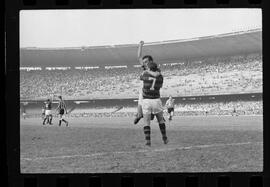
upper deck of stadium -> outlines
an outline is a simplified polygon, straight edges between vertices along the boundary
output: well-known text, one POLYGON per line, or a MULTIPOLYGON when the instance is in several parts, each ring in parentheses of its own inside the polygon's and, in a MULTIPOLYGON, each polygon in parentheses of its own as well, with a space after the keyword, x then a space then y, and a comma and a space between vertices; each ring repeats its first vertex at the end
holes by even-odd
MULTIPOLYGON (((149 54, 153 56, 155 61, 159 63, 175 62, 188 59, 212 56, 221 56, 243 54, 261 52, 262 50, 262 29, 252 29, 254 30, 243 31, 196 38, 181 40, 162 41, 158 42, 146 43, 143 49, 143 55, 149 54)), ((20 66, 85 66, 108 65, 134 65, 138 64, 137 59, 137 51, 138 45, 132 44, 128 45, 103 46, 91 47, 69 48, 20 48, 20 66)))

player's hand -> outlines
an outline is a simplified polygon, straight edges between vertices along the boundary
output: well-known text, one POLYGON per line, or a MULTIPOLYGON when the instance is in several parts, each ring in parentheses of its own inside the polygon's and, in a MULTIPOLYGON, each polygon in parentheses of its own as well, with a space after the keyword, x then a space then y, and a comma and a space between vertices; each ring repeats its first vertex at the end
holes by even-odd
POLYGON ((140 45, 144 45, 144 41, 140 41, 140 45))

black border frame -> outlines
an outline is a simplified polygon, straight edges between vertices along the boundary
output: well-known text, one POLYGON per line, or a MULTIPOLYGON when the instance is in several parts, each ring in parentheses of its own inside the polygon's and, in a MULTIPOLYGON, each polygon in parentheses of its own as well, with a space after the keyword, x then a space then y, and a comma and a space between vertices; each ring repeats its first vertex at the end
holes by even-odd
POLYGON ((268 112, 268 101, 266 85, 267 81, 266 73, 268 69, 267 67, 269 59, 269 55, 267 51, 269 48, 269 25, 267 18, 269 15, 269 9, 267 6, 267 0, 216 0, 187 0, 5 0, 5 32, 4 36, 5 44, 4 82, 5 94, 4 102, 5 104, 5 126, 3 126, 3 130, 4 154, 1 154, 3 161, 3 168, 6 173, 4 176, 7 180, 1 182, 8 182, 9 186, 61 186, 65 187, 82 186, 96 186, 100 187, 113 186, 133 186, 131 187, 151 186, 155 187, 160 186, 168 187, 177 186, 191 186, 202 187, 207 186, 211 187, 218 186, 246 186, 255 187, 270 186, 269 167, 269 128, 267 116, 268 112), (203 173, 174 173, 120 174, 20 174, 20 123, 18 113, 13 111, 19 111, 19 19, 19 10, 49 9, 132 9, 136 8, 231 8, 261 8, 263 16, 263 108, 264 118, 263 116, 264 129, 263 133, 264 139, 264 166, 263 172, 233 172, 203 173), (226 2, 219 4, 217 2, 226 2))

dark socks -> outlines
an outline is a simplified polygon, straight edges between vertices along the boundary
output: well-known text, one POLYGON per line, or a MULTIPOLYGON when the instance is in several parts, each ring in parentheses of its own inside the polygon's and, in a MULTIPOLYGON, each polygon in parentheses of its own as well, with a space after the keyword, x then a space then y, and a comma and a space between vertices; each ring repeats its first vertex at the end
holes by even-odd
POLYGON ((150 136, 150 132, 151 132, 150 126, 145 126, 144 129, 145 139, 147 143, 147 145, 150 145, 151 140, 150 136))
POLYGON ((166 127, 164 123, 160 124, 159 124, 161 135, 162 133, 162 137, 163 141, 166 141, 167 140, 166 131, 166 127))
POLYGON ((45 125, 46 120, 47 122, 47 117, 45 117, 43 121, 43 125, 45 125))
POLYGON ((49 121, 49 124, 52 124, 52 118, 53 118, 51 114, 49 121))

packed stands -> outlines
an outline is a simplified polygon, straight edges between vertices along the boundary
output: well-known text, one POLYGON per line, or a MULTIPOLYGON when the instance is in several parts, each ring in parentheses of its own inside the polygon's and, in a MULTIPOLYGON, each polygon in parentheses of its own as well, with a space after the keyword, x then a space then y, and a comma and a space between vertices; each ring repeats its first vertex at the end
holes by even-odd
MULTIPOLYGON (((164 85, 161 91, 161 96, 166 96, 171 95, 175 97, 180 96, 189 96, 217 94, 249 93, 262 92, 262 58, 261 54, 244 55, 224 57, 214 57, 197 59, 190 61, 174 63, 160 64, 160 68, 164 77, 164 85)), ((32 99, 36 100, 45 99, 52 94, 62 94, 65 99, 86 99, 113 98, 117 99, 122 98, 136 98, 140 89, 142 84, 139 78, 142 68, 132 66, 123 68, 107 68, 101 67, 97 69, 81 70, 74 69, 62 70, 56 70, 20 71, 20 95, 21 99, 32 99)))
MULTIPOLYGON (((185 103, 177 103, 175 107, 175 116, 195 116, 202 115, 206 116, 211 115, 263 115, 263 105, 262 100, 251 100, 247 101, 241 100, 237 100, 235 101, 222 102, 218 101, 207 102, 203 102, 197 101, 199 102, 185 103), (236 113, 233 112, 235 108, 236 113)), ((65 116, 70 117, 127 117, 134 117, 136 113, 137 109, 135 103, 133 107, 125 107, 120 110, 116 112, 117 107, 99 107, 81 108, 78 106, 75 110, 65 116)), ((28 117, 41 117, 41 110, 28 107, 26 111, 28 117)), ((54 114, 56 118, 56 113, 54 113, 54 114)), ((165 116, 167 115, 165 112, 165 116)))

